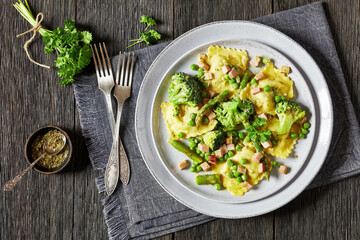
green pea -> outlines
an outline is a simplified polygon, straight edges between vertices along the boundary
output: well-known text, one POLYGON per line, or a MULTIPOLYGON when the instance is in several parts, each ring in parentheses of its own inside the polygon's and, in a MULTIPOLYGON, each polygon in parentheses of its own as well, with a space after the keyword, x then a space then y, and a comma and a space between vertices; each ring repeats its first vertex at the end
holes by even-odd
POLYGON ((246 135, 245 142, 250 142, 250 138, 251 137, 247 136, 246 135))
POLYGON ((231 85, 233 89, 238 89, 239 87, 240 86, 236 83, 232 83, 231 85))
POLYGON ((205 156, 209 156, 210 154, 210 152, 206 152, 205 155, 205 156))
POLYGON ((197 144, 200 143, 201 140, 198 138, 194 138, 194 142, 197 144))
POLYGON ((278 168, 279 166, 279 162, 275 161, 273 161, 272 164, 273 167, 278 168))
POLYGON ((236 147, 236 151, 239 152, 243 149, 242 148, 241 145, 237 145, 236 147))
POLYGON ((239 183, 243 182, 242 178, 240 176, 236 178, 237 182, 239 182, 239 183))
POLYGON ((239 132, 238 135, 240 139, 243 139, 245 137, 244 132, 239 132))
POLYGON ((268 58, 264 58, 266 57, 262 58, 263 65, 264 64, 266 64, 270 62, 270 59, 268 58))
POLYGON ((220 158, 218 158, 218 160, 220 163, 224 161, 224 158, 222 157, 220 158))
POLYGON ((215 184, 216 190, 219 190, 217 191, 221 190, 222 187, 220 183, 216 183, 218 184, 215 184))
POLYGON ((286 97, 285 96, 281 96, 281 100, 284 100, 282 101, 286 100, 286 97))
POLYGON ((296 139, 298 137, 297 133, 291 133, 290 135, 292 139, 296 139))
POLYGON ((247 160, 245 158, 241 158, 240 161, 241 164, 246 164, 247 160))
POLYGON ((304 128, 302 128, 301 131, 304 135, 308 134, 308 130, 304 128))
POLYGON ((302 139, 305 137, 303 133, 299 133, 299 138, 302 139))
POLYGON ((225 78, 226 80, 230 80, 230 78, 228 74, 225 74, 225 78))
POLYGON ((231 168, 232 170, 236 170, 237 169, 237 165, 233 165, 231 168))
POLYGON ((208 117, 205 116, 202 120, 203 125, 204 124, 208 124, 209 122, 209 121, 208 117))
POLYGON ((215 155, 215 151, 212 151, 210 155, 215 155))
POLYGON ((179 132, 178 135, 179 138, 183 138, 184 137, 184 133, 183 132, 179 132))
POLYGON ((281 99, 281 97, 279 96, 275 96, 275 102, 279 102, 281 99))
POLYGON ((192 166, 192 168, 191 166, 189 170, 191 171, 189 172, 195 172, 196 171, 196 167, 192 166))
POLYGON ((200 165, 197 165, 196 167, 196 171, 199 171, 197 172, 202 171, 202 169, 200 165))
POLYGON ((194 126, 195 124, 195 123, 194 119, 193 119, 189 121, 188 125, 190 126, 194 126))
POLYGON ((195 70, 194 71, 198 70, 198 66, 195 64, 191 64, 191 67, 190 65, 191 70, 195 70))
POLYGON ((190 116, 191 119, 195 119, 196 118, 196 114, 195 113, 191 113, 190 116))
POLYGON ((199 74, 204 72, 204 69, 202 68, 198 68, 198 72, 199 74))
POLYGON ((235 177, 239 177, 240 175, 241 174, 237 171, 234 171, 234 175, 235 177))
POLYGON ((205 143, 204 140, 201 140, 200 143, 205 143))
POLYGON ((204 155, 206 156, 204 158, 207 162, 209 160, 209 156, 204 155))
POLYGON ((206 92, 201 92, 201 96, 202 98, 206 98, 207 95, 206 92))
POLYGON ((196 149, 194 148, 197 146, 191 146, 189 147, 191 151, 192 149, 192 151, 196 149))
POLYGON ((204 158, 205 156, 205 154, 201 152, 199 155, 200 155, 200 157, 204 158))
POLYGON ((228 154, 225 154, 224 159, 226 160, 230 159, 229 158, 228 154))
POLYGON ((189 146, 190 148, 193 147, 195 148, 196 147, 196 143, 192 141, 190 143, 189 141, 189 146))
POLYGON ((251 81, 252 86, 253 85, 257 83, 257 80, 253 78, 251 81))
POLYGON ((267 92, 271 90, 271 87, 268 85, 267 84, 264 88, 264 91, 267 92))
POLYGON ((198 149, 196 149, 196 153, 199 154, 202 152, 198 149))
POLYGON ((229 165, 230 167, 234 165, 234 162, 232 160, 228 160, 227 163, 228 167, 229 165))
POLYGON ((233 157, 235 155, 233 151, 228 151, 228 153, 227 153, 229 157, 233 157))
POLYGON ((247 84, 247 81, 243 79, 240 84, 241 88, 245 88, 247 84))
POLYGON ((248 175, 247 174, 243 174, 241 177, 243 181, 246 181, 248 179, 248 175))
POLYGON ((230 171, 228 174, 228 175, 230 178, 234 178, 234 176, 233 172, 230 171))
POLYGON ((208 84, 204 82, 202 84, 205 89, 208 88, 208 84))
POLYGON ((311 124, 308 122, 306 122, 303 124, 303 128, 307 129, 310 128, 311 124))
POLYGON ((229 82, 231 84, 235 83, 236 81, 234 78, 232 79, 230 79, 229 82))

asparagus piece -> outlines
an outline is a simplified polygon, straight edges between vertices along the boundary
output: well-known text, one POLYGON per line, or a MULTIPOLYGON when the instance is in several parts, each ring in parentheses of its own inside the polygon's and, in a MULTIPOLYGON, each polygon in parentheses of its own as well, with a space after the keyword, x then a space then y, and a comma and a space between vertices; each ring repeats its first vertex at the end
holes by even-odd
POLYGON ((229 91, 228 90, 224 90, 223 92, 212 99, 201 108, 198 113, 196 119, 196 125, 199 126, 199 124, 203 118, 206 111, 213 107, 216 104, 220 102, 224 101, 225 98, 229 95, 229 91))
POLYGON ((199 164, 203 162, 204 160, 197 154, 191 150, 183 143, 177 140, 173 140, 169 142, 175 149, 183 153, 187 156, 192 160, 199 164))
POLYGON ((207 175, 197 175, 196 178, 196 184, 199 185, 205 185, 221 183, 220 178, 220 174, 209 174, 207 175))
POLYGON ((243 80, 242 78, 240 85, 240 90, 244 89, 249 81, 250 77, 250 75, 249 71, 246 71, 243 76, 243 80))

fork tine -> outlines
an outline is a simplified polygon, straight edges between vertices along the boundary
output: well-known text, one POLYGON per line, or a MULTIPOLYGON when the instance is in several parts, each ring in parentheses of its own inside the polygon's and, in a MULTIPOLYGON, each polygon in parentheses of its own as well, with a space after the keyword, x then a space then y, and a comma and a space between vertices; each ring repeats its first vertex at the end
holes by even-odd
POLYGON ((94 63, 97 76, 98 79, 100 76, 98 67, 96 58, 94 52, 92 45, 90 45, 92 52, 93 59, 94 63))
POLYGON ((132 58, 130 72, 129 81, 129 85, 131 88, 132 84, 133 74, 134 60, 134 53, 132 53, 132 58))
POLYGON ((130 54, 128 54, 127 62, 126 66, 125 77, 125 81, 124 86, 128 86, 129 83, 128 78, 129 71, 130 59, 130 54))
POLYGON ((108 69, 106 65, 105 59, 102 47, 101 48, 101 44, 99 44, 100 53, 102 57, 103 64, 104 70, 104 75, 109 75, 109 73, 108 69))
POLYGON ((120 83, 120 67, 122 54, 120 50, 119 55, 117 69, 116 77, 115 79, 115 83, 119 85, 120 83))
POLYGON ((102 76, 103 78, 104 74, 102 66, 98 52, 96 45, 94 43, 94 47, 98 62, 101 76, 102 76))
POLYGON ((124 70, 126 55, 125 51, 123 54, 123 60, 122 64, 121 73, 120 84, 118 85, 123 86, 124 86, 124 70))
POLYGON ((108 66, 108 71, 110 76, 112 76, 112 66, 110 62, 106 47, 105 43, 103 41, 103 46, 107 62, 108 66))

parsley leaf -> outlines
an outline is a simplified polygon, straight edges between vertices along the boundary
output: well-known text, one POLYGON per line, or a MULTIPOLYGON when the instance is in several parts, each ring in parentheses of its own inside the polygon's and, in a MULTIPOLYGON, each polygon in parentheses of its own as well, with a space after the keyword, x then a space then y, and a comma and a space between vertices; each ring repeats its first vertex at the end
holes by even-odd
POLYGON ((149 17, 145 15, 142 15, 141 18, 140 22, 144 24, 146 24, 146 28, 142 31, 140 33, 140 38, 130 40, 130 42, 134 42, 130 45, 126 47, 128 48, 131 47, 139 43, 144 42, 149 46, 150 45, 154 44, 159 40, 161 39, 161 34, 154 30, 147 30, 149 27, 154 26, 156 25, 156 21, 152 18, 149 17))

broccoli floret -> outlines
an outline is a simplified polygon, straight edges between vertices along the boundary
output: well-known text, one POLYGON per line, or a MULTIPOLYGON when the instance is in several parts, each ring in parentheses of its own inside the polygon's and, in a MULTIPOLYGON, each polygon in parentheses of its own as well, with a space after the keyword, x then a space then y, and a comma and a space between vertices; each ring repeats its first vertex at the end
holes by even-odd
POLYGON ((241 116, 240 112, 238 108, 238 102, 234 100, 229 100, 231 101, 224 102, 219 104, 214 110, 216 114, 216 119, 221 123, 224 128, 225 132, 226 131, 234 130, 241 122, 241 116))
POLYGON ((176 105, 185 104, 187 104, 191 106, 197 106, 201 101, 201 93, 200 86, 197 80, 184 73, 177 73, 172 76, 172 81, 170 86, 168 90, 169 96, 169 100, 176 105))
POLYGON ((219 104, 214 110, 217 119, 224 127, 224 131, 230 131, 236 129, 238 125, 242 123, 245 128, 250 125, 249 120, 255 111, 255 107, 251 101, 247 99, 242 101, 238 101, 234 99, 230 100, 230 101, 219 104))
POLYGON ((227 135, 224 131, 220 130, 216 130, 206 133, 203 137, 203 139, 206 145, 208 145, 212 150, 216 150, 220 148, 220 147, 224 142, 225 139, 227 135))
POLYGON ((300 106, 297 102, 292 102, 288 100, 282 100, 276 104, 276 110, 275 110, 280 122, 279 129, 279 134, 283 134, 289 132, 293 124, 304 117, 306 112, 302 110, 300 106))

